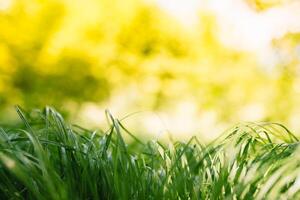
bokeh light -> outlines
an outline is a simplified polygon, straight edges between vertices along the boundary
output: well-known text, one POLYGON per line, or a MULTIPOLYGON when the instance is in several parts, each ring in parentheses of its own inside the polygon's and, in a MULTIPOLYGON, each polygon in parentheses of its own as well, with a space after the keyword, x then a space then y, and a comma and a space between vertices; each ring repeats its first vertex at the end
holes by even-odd
POLYGON ((183 1, 160 0, 154 1, 144 0, 44 0, 0 0, 0 116, 2 124, 15 122, 17 116, 13 115, 13 105, 18 104, 27 109, 40 108, 48 104, 63 112, 67 120, 90 127, 100 127, 106 123, 104 113, 106 108, 119 118, 135 113, 123 120, 129 129, 138 134, 159 137, 169 137, 188 138, 192 135, 197 135, 205 140, 210 140, 232 125, 242 121, 272 121, 286 124, 293 132, 300 133, 300 3, 296 1, 262 0, 199 0, 183 1))

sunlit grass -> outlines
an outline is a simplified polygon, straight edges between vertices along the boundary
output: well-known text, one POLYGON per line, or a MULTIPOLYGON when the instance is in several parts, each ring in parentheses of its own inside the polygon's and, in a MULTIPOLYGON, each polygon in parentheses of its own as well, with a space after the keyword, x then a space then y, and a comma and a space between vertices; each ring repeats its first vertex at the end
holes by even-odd
POLYGON ((60 114, 50 108, 32 113, 27 113, 18 108, 16 109, 24 124, 18 128, 5 128, 0 130, 0 199, 164 199, 298 199, 300 195, 300 182, 299 171, 300 157, 297 137, 282 125, 274 123, 246 123, 240 124, 228 130, 219 138, 209 144, 203 144, 195 136, 185 143, 181 142, 163 143, 156 141, 144 141, 136 137, 126 129, 125 125, 115 118, 109 112, 105 113, 110 126, 108 130, 92 131, 78 126, 65 123, 60 114), (134 142, 127 144, 122 137, 125 133, 134 138, 134 142))

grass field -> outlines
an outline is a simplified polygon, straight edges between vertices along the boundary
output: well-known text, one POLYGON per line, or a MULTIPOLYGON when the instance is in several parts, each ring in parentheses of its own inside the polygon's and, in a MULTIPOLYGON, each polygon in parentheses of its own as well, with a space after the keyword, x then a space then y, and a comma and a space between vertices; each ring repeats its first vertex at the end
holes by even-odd
POLYGON ((106 114, 111 128, 103 131, 91 131, 75 125, 71 125, 65 122, 59 113, 49 107, 30 115, 17 107, 18 113, 24 125, 11 128, 6 127, 0 130, 0 199, 148 199, 280 199, 300 199, 300 151, 298 147, 298 139, 282 125, 274 123, 248 123, 240 124, 224 132, 222 136, 209 144, 203 144, 195 137, 191 138, 187 143, 177 142, 142 141, 129 132, 119 120, 114 118, 108 111, 106 114), (127 144, 121 135, 128 134, 133 137, 134 142, 127 144))

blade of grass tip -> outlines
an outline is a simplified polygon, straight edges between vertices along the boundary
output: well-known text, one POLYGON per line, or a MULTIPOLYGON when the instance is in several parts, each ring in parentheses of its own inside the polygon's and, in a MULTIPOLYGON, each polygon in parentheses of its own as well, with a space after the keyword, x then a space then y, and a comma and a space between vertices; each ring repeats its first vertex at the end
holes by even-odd
POLYGON ((162 148, 163 148, 164 151, 168 150, 166 148, 161 142, 157 141, 155 142, 162 148))
POLYGON ((17 112, 19 116, 25 125, 29 132, 25 130, 21 130, 21 132, 25 133, 26 135, 30 140, 32 144, 35 148, 36 152, 40 157, 42 160, 43 156, 41 152, 43 152, 42 146, 39 141, 34 132, 34 131, 30 125, 24 114, 19 106, 15 106, 17 112))
MULTIPOLYGON (((29 132, 25 130, 19 130, 22 132, 28 137, 32 144, 34 148, 36 153, 39 160, 39 164, 42 171, 43 171, 45 183, 46 183, 45 186, 49 188, 49 191, 56 191, 55 187, 54 179, 49 178, 52 177, 53 177, 51 172, 54 172, 51 167, 50 164, 49 160, 47 159, 48 157, 45 152, 43 148, 41 143, 40 143, 39 139, 35 134, 24 114, 19 106, 16 106, 16 109, 18 114, 24 123, 29 132)), ((54 197, 56 198, 62 194, 55 192, 55 193, 51 193, 53 198, 54 197)))
POLYGON ((263 132, 266 136, 270 144, 274 144, 273 143, 269 135, 266 131, 263 131, 263 132))
MULTIPOLYGON (((246 122, 244 126, 246 128, 250 130, 246 131, 248 130, 244 130, 245 132, 251 136, 253 134, 254 134, 257 136, 257 140, 258 138, 261 142, 266 143, 265 138, 264 138, 260 135, 259 130, 255 129, 257 128, 257 124, 252 122, 246 122)), ((244 127, 239 127, 242 128, 244 127)))
POLYGON ((52 108, 49 108, 49 110, 55 122, 55 123, 59 130, 59 133, 63 133, 63 137, 65 140, 66 142, 67 140, 67 134, 68 132, 65 126, 65 124, 62 116, 56 111, 52 108))
POLYGON ((126 145, 124 141, 122 136, 121 135, 120 124, 119 126, 118 120, 114 118, 108 109, 105 110, 106 116, 107 119, 108 117, 108 120, 109 118, 108 123, 110 119, 112 125, 114 128, 117 134, 117 137, 118 139, 121 143, 123 150, 127 152, 126 145))
POLYGON ((114 118, 108 109, 105 109, 105 115, 107 122, 109 125, 113 125, 113 120, 114 118))
POLYGON ((43 111, 40 115, 43 120, 44 118, 45 124, 46 131, 45 132, 46 138, 48 141, 49 137, 51 124, 50 117, 50 107, 48 106, 46 106, 43 111))
POLYGON ((23 122, 28 130, 32 133, 34 133, 34 132, 28 121, 25 116, 23 111, 22 110, 20 106, 16 105, 15 108, 17 112, 17 114, 18 114, 20 118, 23 122))
MULTIPOLYGON (((281 140, 286 141, 285 135, 283 135, 281 131, 277 130, 273 125, 275 124, 271 123, 257 123, 253 122, 252 124, 255 126, 256 126, 261 129, 261 133, 262 132, 269 138, 270 138, 269 135, 273 135, 276 138, 281 140)), ((288 133, 289 139, 291 139, 291 137, 288 133)))
POLYGON ((146 111, 135 111, 137 112, 130 113, 121 118, 120 121, 122 121, 134 115, 139 114, 144 112, 146 111))
POLYGON ((261 128, 261 129, 269 134, 273 135, 276 138, 282 140, 286 142, 293 142, 298 141, 298 138, 294 135, 285 127, 282 124, 269 122, 263 122, 261 123, 253 123, 257 126, 261 128), (285 131, 283 133, 282 130, 279 130, 277 129, 278 127, 282 129, 285 131), (275 127, 276 125, 277 127, 275 127), (286 135, 287 133, 287 137, 286 135))
MULTIPOLYGON (((119 169, 123 171, 124 170, 126 169, 126 165, 129 160, 130 160, 130 156, 127 151, 126 145, 122 137, 120 127, 118 122, 111 114, 107 109, 107 115, 111 121, 113 126, 116 133, 117 139, 116 148, 114 152, 113 153, 113 162, 116 163, 117 165, 114 166, 113 171, 114 174, 116 175, 120 174, 118 172, 119 169), (119 166, 117 163, 121 164, 119 166)), ((119 176, 115 176, 114 179, 115 183, 117 183, 116 185, 118 192, 123 199, 125 198, 126 200, 128 197, 128 191, 123 189, 125 188, 122 186, 122 182, 120 182, 120 178, 117 177, 119 176)), ((128 173, 130 172, 129 170, 128 173)))
POLYGON ((110 135, 108 134, 112 133, 112 129, 114 129, 113 123, 112 118, 113 120, 113 117, 108 109, 105 109, 105 115, 106 121, 109 126, 110 127, 106 130, 104 132, 105 135, 110 135))
MULTIPOLYGON (((276 139, 284 141, 286 141, 287 138, 286 138, 284 134, 281 134, 283 133, 279 131, 274 127, 273 126, 273 125, 269 123, 255 123, 256 127, 257 125, 265 135, 272 136, 276 139)), ((288 136, 290 137, 289 134, 288 136)))
POLYGON ((271 123, 274 124, 284 129, 289 135, 291 137, 294 139, 298 142, 299 140, 290 130, 283 125, 279 123, 273 123, 275 122, 271 123))
POLYGON ((145 145, 141 140, 132 134, 129 130, 125 128, 123 124, 119 122, 121 121, 117 120, 119 125, 122 129, 123 130, 129 135, 137 142, 143 145, 145 145))
POLYGON ((47 105, 44 110, 45 120, 46 124, 46 128, 48 131, 49 127, 49 123, 50 125, 49 119, 50 113, 50 109, 47 105))
POLYGON ((91 147, 91 146, 95 145, 93 143, 93 140, 95 136, 97 133, 96 129, 92 134, 87 145, 88 145, 88 151, 90 151, 91 147))

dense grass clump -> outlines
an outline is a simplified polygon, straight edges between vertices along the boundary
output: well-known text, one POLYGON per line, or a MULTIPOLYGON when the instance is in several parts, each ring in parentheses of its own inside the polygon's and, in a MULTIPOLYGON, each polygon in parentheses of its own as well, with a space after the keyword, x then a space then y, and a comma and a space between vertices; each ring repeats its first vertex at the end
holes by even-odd
POLYGON ((91 131, 77 126, 66 124, 60 114, 49 108, 36 112, 34 118, 17 108, 18 113, 23 122, 23 127, 8 129, 0 129, 0 199, 96 199, 171 199, 300 199, 300 152, 298 139, 283 126, 275 123, 248 123, 240 124, 225 132, 223 136, 208 145, 201 144, 196 137, 191 138, 187 143, 177 142, 165 145, 157 141, 144 142, 136 138, 116 119, 106 112, 111 128, 107 131, 91 131), (136 141, 127 145, 123 139, 122 134, 130 134, 136 141))

